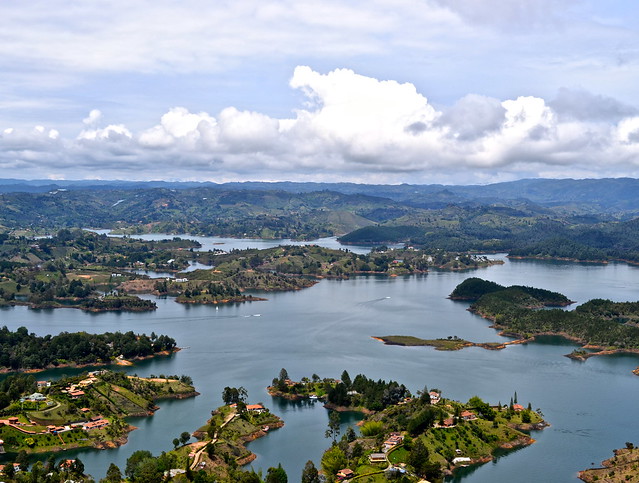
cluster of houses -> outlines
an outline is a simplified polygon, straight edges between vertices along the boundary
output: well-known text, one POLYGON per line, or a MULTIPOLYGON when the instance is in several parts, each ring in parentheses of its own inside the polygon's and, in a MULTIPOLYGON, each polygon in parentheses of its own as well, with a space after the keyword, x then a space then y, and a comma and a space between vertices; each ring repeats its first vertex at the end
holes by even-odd
MULTIPOLYGON (((101 416, 96 416, 91 418, 87 421, 75 423, 68 425, 61 426, 55 425, 48 425, 45 430, 41 431, 41 433, 49 433, 56 434, 79 427, 87 431, 94 429, 102 428, 108 425, 109 421, 101 416)), ((30 425, 26 425, 20 422, 18 417, 10 417, 6 419, 0 420, 0 426, 4 425, 13 427, 21 432, 29 434, 38 434, 38 432, 25 429, 30 425)), ((85 408, 87 413, 89 408, 85 408)))
MULTIPOLYGON (((387 456, 388 452, 404 441, 404 435, 398 432, 392 432, 384 442, 382 446, 382 453, 372 453, 368 456, 370 464, 385 463, 388 461, 387 456)), ((336 477, 341 481, 351 479, 356 475, 354 471, 348 468, 345 468, 336 473, 336 477)), ((395 472, 400 472, 405 471, 401 468, 397 468, 391 465, 388 469, 395 472)))
MULTIPOLYGON (((467 421, 472 421, 478 419, 477 415, 473 412, 465 410, 460 413, 460 419, 467 421)), ((449 428, 455 426, 455 421, 453 417, 449 417, 451 418, 444 419, 440 427, 449 428)))
MULTIPOLYGON (((82 422, 74 423, 69 426, 59 426, 51 425, 47 426, 47 432, 55 434, 75 428, 81 428, 86 431, 103 428, 109 424, 109 421, 101 416, 96 416, 91 418, 87 421, 82 422)), ((83 408, 83 412, 89 412, 88 408, 83 408)))
POLYGON ((8 417, 10 418, 0 420, 0 426, 4 425, 13 426, 17 426, 21 424, 18 417, 8 417))
POLYGON ((92 418, 87 422, 83 423, 82 424, 83 429, 87 431, 94 429, 99 429, 104 427, 108 425, 109 421, 101 416, 97 416, 92 418))
POLYGON ((98 381, 97 376, 103 371, 94 371, 88 373, 88 377, 80 381, 76 384, 72 384, 63 389, 61 392, 69 395, 71 399, 78 399, 85 395, 84 389, 88 388, 98 381))

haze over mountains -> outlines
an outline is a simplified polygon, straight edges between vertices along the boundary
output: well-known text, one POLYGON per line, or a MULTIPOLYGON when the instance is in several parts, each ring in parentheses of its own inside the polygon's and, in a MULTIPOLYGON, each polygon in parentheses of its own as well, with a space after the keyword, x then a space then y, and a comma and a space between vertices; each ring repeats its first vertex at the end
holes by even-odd
POLYGON ((5 180, 0 187, 0 228, 5 231, 26 230, 32 233, 50 233, 60 228, 111 228, 125 234, 156 233, 280 239, 287 238, 310 240, 328 236, 339 236, 343 243, 364 244, 402 243, 450 251, 507 252, 513 255, 596 261, 619 260, 639 262, 639 179, 622 178, 589 180, 557 180, 535 179, 481 186, 410 185, 371 185, 344 183, 251 182, 218 184, 208 183, 101 181, 35 181, 5 180))
POLYGON ((482 204, 526 199, 542 206, 552 207, 574 204, 576 209, 592 212, 633 214, 639 210, 639 180, 634 178, 606 178, 602 179, 528 179, 484 185, 446 185, 438 184, 416 185, 409 184, 389 185, 345 183, 279 182, 264 182, 256 181, 221 183, 201 182, 98 180, 38 180, 0 179, 0 193, 44 193, 62 189, 71 190, 103 190, 173 189, 178 190, 201 188, 224 190, 281 191, 289 193, 307 193, 317 191, 331 191, 344 194, 364 194, 425 207, 455 203, 478 202, 482 204))

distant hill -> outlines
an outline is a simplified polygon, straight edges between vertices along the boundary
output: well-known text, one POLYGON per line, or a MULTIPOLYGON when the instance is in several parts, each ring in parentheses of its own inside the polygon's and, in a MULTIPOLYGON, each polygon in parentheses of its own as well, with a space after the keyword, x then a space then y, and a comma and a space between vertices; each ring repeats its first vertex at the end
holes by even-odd
POLYGON ((451 203, 475 202, 485 204, 501 201, 527 200, 543 206, 574 213, 639 213, 639 179, 629 178, 608 178, 604 179, 528 179, 484 185, 443 185, 439 184, 421 185, 402 184, 398 185, 377 185, 348 183, 271 182, 235 182, 219 184, 212 182, 187 182, 153 181, 144 182, 117 180, 34 180, 0 179, 0 193, 27 192, 49 192, 61 189, 74 190, 135 190, 156 188, 182 190, 201 188, 248 191, 280 191, 299 194, 321 191, 330 191, 348 195, 359 194, 385 198, 415 206, 427 208, 439 208, 451 203))
POLYGON ((126 234, 155 233, 192 234, 243 237, 312 239, 326 236, 341 236, 344 243, 404 243, 452 251, 505 251, 520 257, 565 258, 580 260, 622 259, 639 263, 639 179, 526 180, 482 186, 405 185, 362 185, 350 183, 266 183, 258 182, 215 184, 197 183, 102 181, 44 181, 0 180, 0 230, 26 229, 41 232, 66 227, 112 228, 126 234))

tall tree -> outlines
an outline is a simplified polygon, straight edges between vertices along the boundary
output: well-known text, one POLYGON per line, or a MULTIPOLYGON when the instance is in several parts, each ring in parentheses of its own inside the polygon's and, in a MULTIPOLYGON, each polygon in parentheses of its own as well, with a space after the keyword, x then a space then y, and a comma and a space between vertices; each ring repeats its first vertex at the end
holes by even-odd
POLYGON ((147 450, 137 450, 127 459, 126 464, 125 473, 128 478, 133 479, 137 468, 143 460, 147 459, 152 458, 151 452, 147 450))
POLYGON ((325 438, 332 438, 334 443, 335 443, 340 433, 340 414, 336 411, 331 411, 329 414, 328 428, 325 433, 325 438))
POLYGON ((287 475, 285 471, 279 463, 277 467, 270 467, 267 471, 267 475, 264 483, 288 483, 287 475))
POLYGON ((287 370, 284 368, 280 369, 279 378, 282 382, 283 381, 290 378, 289 377, 287 370))
POLYGON ((305 465, 302 474, 301 479, 301 483, 320 483, 319 473, 313 462, 314 461, 309 460, 305 465))
POLYGON ((409 454, 407 459, 407 463, 412 466, 417 474, 423 476, 428 463, 429 456, 429 452, 423 442, 421 438, 416 438, 413 445, 412 449, 409 454))
POLYGON ((350 390, 352 385, 352 382, 349 373, 345 370, 344 370, 341 376, 341 380, 344 385, 346 386, 346 388, 350 390))
POLYGON ((222 395, 223 400, 226 405, 232 404, 236 404, 241 401, 245 401, 247 397, 247 392, 245 388, 241 386, 237 388, 228 386, 224 388, 222 395))
POLYGON ((111 463, 106 473, 106 477, 99 482, 102 483, 120 483, 123 478, 121 471, 119 467, 113 463, 111 463))

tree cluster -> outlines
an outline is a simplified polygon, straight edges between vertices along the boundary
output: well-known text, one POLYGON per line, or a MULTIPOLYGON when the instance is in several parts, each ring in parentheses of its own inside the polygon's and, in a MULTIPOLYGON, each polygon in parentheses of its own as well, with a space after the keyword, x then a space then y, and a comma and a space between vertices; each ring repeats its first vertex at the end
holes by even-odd
POLYGON ((64 332, 57 335, 48 335, 41 337, 29 332, 25 327, 21 327, 12 332, 5 326, 0 329, 0 366, 11 370, 28 369, 38 369, 58 365, 62 363, 73 363, 82 364, 108 362, 112 359, 121 355, 127 358, 148 356, 161 351, 172 351, 176 346, 175 340, 169 336, 161 335, 152 339, 145 334, 136 334, 132 331, 98 334, 89 334, 85 332, 70 333, 64 332))

